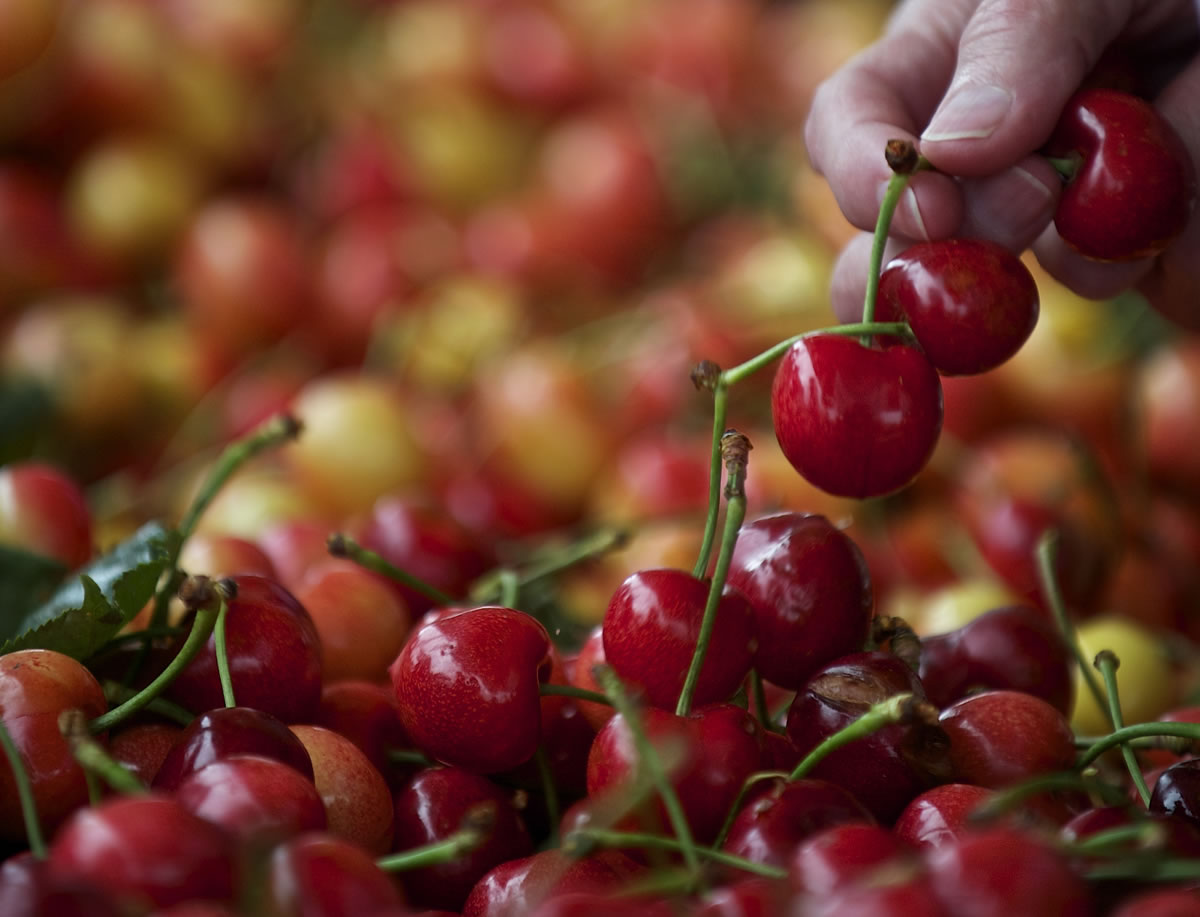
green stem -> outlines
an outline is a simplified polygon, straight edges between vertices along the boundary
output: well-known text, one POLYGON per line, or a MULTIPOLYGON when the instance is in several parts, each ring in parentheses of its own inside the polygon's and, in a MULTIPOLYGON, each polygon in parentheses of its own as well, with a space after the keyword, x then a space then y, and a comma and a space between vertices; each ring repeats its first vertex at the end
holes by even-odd
POLYGON ((804 778, 831 752, 853 742, 871 735, 886 726, 896 724, 911 718, 921 705, 911 693, 900 693, 892 696, 872 706, 858 718, 824 740, 807 754, 789 775, 789 781, 796 781, 804 778))
POLYGON ((1116 730, 1108 735, 1099 739, 1081 755, 1076 764, 1077 769, 1086 767, 1112 748, 1134 739, 1155 736, 1176 736, 1189 739, 1194 742, 1200 742, 1200 724, 1194 723, 1158 721, 1130 725, 1116 730))
MULTIPOLYGON (((1110 650, 1104 649, 1095 657, 1094 664, 1100 672, 1103 679, 1107 695, 1109 716, 1114 728, 1120 730, 1124 725, 1116 674, 1119 663, 1117 656, 1110 650)), ((1144 806, 1149 807, 1151 794, 1133 748, 1126 744, 1121 744, 1120 749, 1130 775, 1144 806)))
POLYGON ((482 803, 469 810, 458 830, 443 840, 424 845, 377 859, 375 864, 382 870, 390 873, 406 871, 451 863, 472 852, 485 842, 493 830, 496 814, 494 804, 482 803))
POLYGON ((1054 169, 1064 182, 1070 182, 1076 175, 1082 163, 1082 157, 1078 154, 1070 154, 1062 157, 1055 157, 1047 156, 1043 157, 1054 169))
POLYGON ((1090 868, 1083 876, 1090 882, 1105 880, 1130 879, 1140 882, 1182 882, 1200 879, 1200 859, 1171 859, 1148 862, 1136 858, 1125 862, 1117 861, 1090 868))
MULTIPOLYGON (((567 850, 585 852, 596 846, 621 849, 634 848, 658 850, 683 853, 683 845, 675 838, 636 832, 630 832, 599 828, 585 827, 574 831, 567 837, 567 850)), ((756 875, 777 879, 787 878, 787 871, 765 863, 758 863, 714 848, 702 847, 697 852, 706 860, 756 875)))
POLYGON ((1039 794, 1058 791, 1081 791, 1089 795, 1095 794, 1107 804, 1118 805, 1127 801, 1124 793, 1115 787, 1074 771, 1067 771, 1040 775, 1016 785, 997 791, 993 796, 973 810, 968 819, 972 822, 984 822, 1011 812, 1028 799, 1039 794))
POLYGON ((889 181, 881 202, 873 237, 862 316, 864 323, 873 322, 880 275, 891 224, 896 210, 902 196, 914 174, 933 167, 924 157, 915 156, 915 149, 905 141, 888 141, 888 160, 893 169, 893 174, 889 181), (901 146, 907 147, 902 151, 908 154, 896 160, 892 158, 901 146))
POLYGON ((389 749, 386 753, 388 761, 393 764, 406 765, 413 765, 424 768, 435 766, 435 762, 423 753, 414 749, 389 749))
POLYGON ((12 771, 23 818, 26 835, 32 855, 38 859, 44 859, 46 855, 46 846, 42 832, 31 782, 22 757, 3 720, 0 718, 0 741, 12 771))
POLYGON ((559 846, 558 828, 561 814, 558 794, 544 744, 539 744, 535 754, 535 761, 541 783, 547 818, 550 828, 547 844, 550 848, 559 846))
POLYGON ((1054 567, 1057 554, 1059 534, 1054 530, 1048 530, 1040 537, 1035 550, 1035 556, 1041 588, 1065 643, 1075 658, 1079 670, 1100 710, 1107 710, 1107 698, 1096 678, 1089 661, 1084 658, 1074 628, 1069 619, 1054 567))
POLYGON ((1073 841, 1060 841, 1060 847, 1070 855, 1109 856, 1129 856, 1131 845, 1139 850, 1160 849, 1166 841, 1166 833, 1163 825, 1157 821, 1143 820, 1130 824, 1113 827, 1073 841))
MULTIPOLYGON (((194 717, 192 713, 181 706, 163 697, 155 697, 145 705, 145 710, 185 727, 193 721, 194 717)), ((105 680, 102 685, 106 700, 111 704, 120 704, 125 702, 136 695, 136 691, 114 680, 105 680)))
POLYGON ((362 567, 394 580, 416 591, 440 606, 447 607, 455 604, 455 600, 447 594, 411 574, 397 567, 378 554, 363 547, 349 536, 342 533, 334 533, 328 537, 327 545, 329 553, 338 557, 345 557, 362 567))
POLYGON ((539 686, 539 692, 541 696, 562 696, 590 702, 613 706, 613 702, 607 695, 572 685, 564 685, 552 683, 544 683, 539 686))
POLYGON ((747 796, 753 787, 764 780, 787 780, 790 775, 781 771, 764 771, 751 774, 744 782, 728 811, 726 817, 716 838, 711 846, 719 849, 724 843, 739 811, 740 811, 747 796))
POLYGON ((214 645, 218 675, 225 707, 230 708, 237 706, 229 665, 226 638, 226 620, 228 613, 228 604, 222 599, 214 626, 214 645))
POLYGON ((775 732, 782 731, 771 716, 766 700, 766 696, 762 677, 756 668, 752 668, 750 674, 751 693, 756 715, 764 729, 775 732))
POLYGON ((745 517, 745 496, 744 485, 748 452, 751 447, 748 438, 735 431, 727 431, 721 441, 721 452, 727 475, 725 493, 727 505, 723 536, 708 594, 695 647, 675 711, 681 717, 689 714, 702 667, 708 652, 718 609, 722 596, 739 530, 745 517))
POLYGON ((617 711, 624 719, 637 752, 639 766, 648 773, 659 794, 668 815, 687 868, 694 873, 700 868, 697 848, 679 798, 664 768, 656 750, 643 729, 639 712, 630 699, 616 673, 607 665, 600 665, 594 670, 597 680, 611 699, 617 711))
MULTIPOLYGON (((548 552, 545 556, 533 561, 527 569, 518 573, 517 586, 522 590, 535 583, 548 578, 590 559, 621 547, 628 541, 629 531, 623 528, 608 527, 600 529, 558 549, 548 552)), ((499 600, 504 604, 500 594, 504 576, 513 572, 505 567, 483 575, 472 586, 469 593, 473 601, 483 605, 499 600)))
POLYGON ((148 793, 147 787, 124 766, 110 756, 104 747, 90 735, 86 717, 80 710, 66 710, 59 716, 59 727, 75 759, 86 772, 100 778, 113 789, 124 795, 148 793))
POLYGON ((499 595, 499 602, 503 607, 514 609, 518 608, 521 586, 520 578, 516 571, 508 568, 498 571, 499 595))
POLYGON ((714 542, 719 512, 722 474, 721 443, 725 430, 729 384, 724 373, 718 377, 713 393, 713 432, 710 459, 709 491, 706 516, 700 551, 692 574, 699 579, 706 575, 714 542))
POLYGON ((171 663, 149 684, 119 706, 94 719, 90 725, 92 733, 99 733, 114 727, 144 708, 162 693, 205 645, 215 626, 221 603, 220 590, 206 577, 192 577, 184 582, 180 594, 184 602, 195 609, 195 618, 187 638, 171 663))

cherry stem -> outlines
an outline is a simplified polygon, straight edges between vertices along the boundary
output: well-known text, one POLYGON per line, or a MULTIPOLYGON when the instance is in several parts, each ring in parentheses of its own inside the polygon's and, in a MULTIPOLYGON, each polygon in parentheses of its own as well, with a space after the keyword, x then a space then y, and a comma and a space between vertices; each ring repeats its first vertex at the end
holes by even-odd
POLYGON ((1134 858, 1123 861, 1119 860, 1091 868, 1084 873, 1084 879, 1094 882, 1110 880, 1131 879, 1141 882, 1174 882, 1191 881, 1200 878, 1200 859, 1156 859, 1149 862, 1139 858, 1134 858))
POLYGON ((756 668, 752 668, 750 674, 751 695, 755 706, 756 715, 764 729, 774 732, 782 732, 782 730, 772 717, 766 701, 766 696, 762 677, 756 668))
POLYGON ((612 701, 618 713, 624 718, 637 752, 639 768, 645 769, 659 793, 677 839, 687 868, 694 873, 700 869, 697 848, 679 798, 667 775, 657 751, 649 739, 642 725, 640 713, 630 698, 619 678, 609 665, 597 665, 594 670, 594 675, 612 701))
POLYGON ((606 694, 574 686, 551 683, 541 683, 539 687, 540 696, 562 696, 590 702, 613 706, 613 702, 606 694))
POLYGON ((730 807, 719 832, 712 845, 713 848, 719 848, 723 845, 742 806, 751 789, 757 784, 766 780, 787 780, 789 776, 785 771, 763 771, 754 773, 747 777, 730 807))
POLYGON ((547 551, 542 558, 534 560, 525 571, 515 571, 505 566, 485 574, 472 584, 469 594, 473 602, 485 604, 498 600, 505 604, 502 593, 509 577, 515 577, 515 586, 518 592, 537 582, 546 579, 583 562, 621 547, 628 541, 629 531, 623 528, 605 527, 559 548, 547 551))
POLYGON ((1058 791, 1081 791, 1090 795, 1094 794, 1107 804, 1120 804, 1126 802, 1125 794, 1120 790, 1098 780, 1094 776, 1073 771, 1066 771, 1039 775, 1031 779, 996 792, 993 796, 973 810, 967 818, 972 823, 985 822, 1002 816, 1013 810, 1026 800, 1042 793, 1058 791))
POLYGON ((1107 829, 1074 841, 1060 841, 1061 849, 1069 855, 1110 856, 1128 856, 1132 853, 1143 852, 1149 850, 1160 850, 1167 842, 1166 831, 1161 823, 1150 820, 1144 820, 1128 825, 1122 825, 1107 829), (1131 842, 1137 849, 1130 851, 1131 842))
POLYGON ((169 598, 176 592, 183 577, 177 566, 179 554, 185 542, 194 532, 201 517, 230 477, 248 461, 263 452, 295 439, 302 430, 299 421, 287 414, 278 414, 266 421, 243 438, 228 445, 218 458, 210 473, 201 486, 199 492, 186 511, 177 529, 178 538, 172 548, 168 566, 171 574, 157 592, 149 626, 161 629, 166 623, 169 598))
POLYGON ((710 476, 706 518, 699 555, 692 572, 698 580, 706 575, 715 538, 720 505, 721 482, 722 478, 721 442, 725 431, 729 383, 724 373, 719 373, 714 384, 713 393, 713 432, 710 459, 710 476))
POLYGON ((413 765, 424 768, 436 766, 436 762, 418 750, 412 749, 389 749, 386 753, 388 761, 393 764, 406 765, 413 765))
POLYGON ((44 859, 46 855, 46 846, 40 823, 31 781, 21 755, 2 718, 0 718, 0 742, 13 774, 16 791, 19 799, 26 835, 32 855, 38 859, 44 859))
POLYGON ((690 713, 693 698, 703 664, 707 654, 738 534, 745 516, 745 492, 744 487, 749 451, 752 447, 748 438, 735 430, 729 430, 720 438, 721 454, 727 477, 725 490, 726 514, 722 540, 708 594, 696 645, 675 710, 677 715, 683 717, 690 713))
MULTIPOLYGON (((163 697, 156 697, 146 704, 145 710, 185 727, 191 723, 195 718, 192 713, 183 707, 163 697)), ((136 695, 136 691, 114 680, 105 680, 102 684, 103 691, 106 699, 110 704, 119 704, 129 700, 136 695)))
POLYGON ((864 324, 874 321, 880 275, 891 223, 900 200, 914 173, 933 168, 927 159, 918 155, 911 141, 899 140, 888 140, 886 158, 893 171, 882 199, 873 237, 862 316, 864 324))
POLYGON ((91 736, 86 716, 81 710, 65 710, 58 718, 58 724, 74 758, 86 772, 96 775, 113 789, 123 794, 142 794, 148 792, 147 787, 123 765, 110 756, 103 746, 91 736))
POLYGON ((327 550, 333 556, 346 558, 366 569, 396 581, 418 592, 441 606, 450 606, 455 604, 455 600, 446 593, 391 563, 380 555, 362 546, 350 536, 343 533, 332 533, 327 540, 327 550))
POLYGON ((376 865, 382 870, 390 873, 406 871, 451 863, 472 852, 486 842, 494 827, 496 815, 495 803, 483 802, 469 809, 456 832, 442 840, 376 859, 376 865))
POLYGON ((1042 593, 1050 608, 1059 630, 1067 646, 1075 658, 1078 667, 1099 709, 1107 711, 1107 698, 1096 677, 1091 665, 1084 657, 1073 626, 1069 618, 1058 582, 1055 567, 1060 536, 1056 530, 1050 529, 1043 533, 1035 547, 1035 556, 1042 593))
POLYGON ((1188 739, 1194 743, 1200 741, 1200 724, 1196 723, 1157 721, 1126 726, 1098 739, 1082 754, 1076 763, 1076 768, 1084 768, 1111 749, 1128 741, 1147 737, 1174 736, 1188 739))
MULTIPOLYGON (((1119 690, 1116 678, 1116 671, 1119 666, 1119 659, 1112 650, 1104 649, 1095 657, 1094 666, 1100 671, 1107 694, 1107 707, 1114 729, 1120 729, 1124 726, 1123 715, 1120 703, 1119 690)), ((1132 781, 1138 792, 1144 806, 1149 807, 1151 794, 1134 751, 1127 743, 1123 743, 1120 748, 1132 781)))
POLYGON ((237 706, 229 665, 226 637, 226 621, 228 614, 228 606, 225 601, 221 601, 214 628, 214 645, 218 675, 225 707, 230 708, 237 706))
MULTIPOLYGON (((683 853, 683 846, 677 839, 660 835, 590 827, 583 827, 572 831, 567 837, 564 849, 569 855, 584 856, 596 847, 624 849, 635 848, 676 852, 683 853)), ((787 871, 768 864, 754 862, 718 849, 714 847, 700 847, 697 852, 704 859, 739 870, 774 879, 787 878, 787 871)))
POLYGON ((550 766, 544 743, 540 743, 535 753, 534 759, 538 773, 544 799, 547 819, 550 826, 547 847, 558 847, 558 827, 561 815, 561 811, 557 789, 550 766))
POLYGON ((222 600, 222 589, 229 581, 215 582, 208 577, 195 576, 185 579, 178 592, 185 605, 196 612, 192 627, 184 643, 170 664, 149 684, 119 706, 94 719, 89 726, 93 733, 103 732, 121 723, 144 708, 162 693, 205 645, 215 626, 222 600))
POLYGON ((1063 181, 1069 183, 1076 176, 1083 161, 1082 156, 1076 152, 1066 156, 1056 157, 1044 156, 1045 161, 1053 167, 1063 181))
POLYGON ((937 712, 931 705, 906 692, 894 695, 872 706, 858 718, 825 739, 808 753, 789 775, 789 782, 805 778, 830 752, 870 735, 887 726, 918 719, 930 719, 936 723, 937 712))

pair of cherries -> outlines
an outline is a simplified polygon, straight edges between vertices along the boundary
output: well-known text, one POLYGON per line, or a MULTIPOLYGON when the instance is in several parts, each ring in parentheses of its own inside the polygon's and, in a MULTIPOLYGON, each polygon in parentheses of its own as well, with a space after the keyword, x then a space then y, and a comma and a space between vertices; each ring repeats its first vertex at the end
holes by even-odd
MULTIPOLYGON (((935 447, 943 420, 940 376, 982 373, 1004 362, 1019 349, 1036 325, 1040 303, 1033 277, 1017 257, 997 244, 975 239, 950 239, 918 244, 902 253, 879 275, 877 295, 867 303, 863 320, 906 321, 916 347, 893 336, 866 346, 844 334, 820 333, 798 339, 784 356, 771 393, 776 434, 784 454, 806 479, 832 494, 860 498, 880 496, 902 488, 924 467, 935 447)), ((1196 179, 1188 152, 1173 128, 1145 101, 1116 90, 1092 89, 1079 92, 1066 105, 1045 151, 1067 180, 1054 220, 1061 237, 1084 257, 1101 261, 1127 261, 1158 255, 1186 226, 1196 199, 1196 179)), ((888 219, 882 218, 876 242, 886 235, 888 219)))

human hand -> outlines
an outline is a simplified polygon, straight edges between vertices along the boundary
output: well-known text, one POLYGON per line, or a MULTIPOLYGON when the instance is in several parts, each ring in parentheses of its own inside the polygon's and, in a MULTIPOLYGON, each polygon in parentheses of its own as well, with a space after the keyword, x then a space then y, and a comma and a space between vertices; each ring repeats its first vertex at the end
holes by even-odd
MULTIPOLYGON (((1049 137, 1063 106, 1111 45, 1119 44, 1153 93, 1155 107, 1177 128, 1200 174, 1200 3, 1195 0, 1107 0, 1081 4, 1073 0, 909 0, 896 9, 881 40, 850 61, 818 88, 806 127, 806 141, 813 166, 827 178, 847 219, 863 230, 872 230, 890 172, 882 156, 887 139, 911 138, 939 171, 915 175, 894 218, 888 256, 916 241, 959 235, 992 239, 1018 252, 1031 246, 1043 266, 1057 279, 1084 296, 1102 299, 1136 286, 1162 313, 1200 328, 1200 208, 1183 233, 1160 257, 1119 264, 1089 261, 1071 250, 1056 233, 1052 220, 1062 184, 1051 166, 1035 153, 1049 137)), ((833 308, 841 321, 854 321, 861 315, 871 237, 866 232, 847 247, 834 269, 833 308)))

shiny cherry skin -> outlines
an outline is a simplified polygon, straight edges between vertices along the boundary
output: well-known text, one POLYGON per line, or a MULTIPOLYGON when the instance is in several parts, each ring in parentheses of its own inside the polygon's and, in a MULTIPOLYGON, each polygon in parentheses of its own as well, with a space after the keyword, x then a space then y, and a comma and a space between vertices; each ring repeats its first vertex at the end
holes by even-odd
POLYGON ((914 847, 935 847, 950 843, 972 827, 969 820, 975 809, 987 802, 995 795, 995 790, 966 783, 946 783, 927 790, 913 798, 895 820, 892 830, 897 837, 914 847))
POLYGON ((1154 785, 1149 808, 1151 812, 1166 814, 1174 818, 1184 819, 1196 825, 1200 825, 1200 759, 1188 758, 1173 764, 1160 774, 1154 785))
POLYGON ((161 767, 163 762, 182 734, 183 728, 173 723, 152 721, 125 726, 111 734, 108 744, 108 753, 143 783, 150 786, 161 767))
POLYGON ((783 453, 801 475, 818 488, 838 496, 865 498, 886 495, 907 485, 927 464, 940 434, 943 413, 942 394, 937 371, 917 348, 901 344, 879 347, 864 347, 857 338, 833 334, 812 334, 795 343, 783 357, 772 386, 772 409, 775 433, 783 453))
POLYGON ((791 690, 799 689, 819 665, 862 648, 866 641, 874 608, 872 586, 865 560, 855 542, 821 515, 788 512, 755 519, 741 526, 727 580, 748 598, 755 614, 758 641, 752 664, 760 675, 768 681, 791 690))
POLYGON ((303 744, 280 719, 259 710, 241 706, 216 708, 195 718, 182 732, 163 760, 154 777, 154 788, 171 792, 191 773, 213 762, 235 754, 248 754, 274 758, 293 768, 309 781, 313 780, 313 766, 309 755, 303 744))
POLYGON ((989 610, 949 633, 922 637, 919 676, 930 701, 941 709, 978 689, 1006 689, 1020 691, 1040 697, 1065 715, 1070 716, 1074 701, 1074 659, 1057 629, 1042 612, 1027 606, 1015 605, 989 610))
POLYGON ((875 318, 879 321, 907 320, 924 354, 942 375, 974 375, 995 368, 1015 354, 1033 331, 1040 313, 1037 286, 1030 272, 1016 255, 997 243, 980 239, 947 239, 913 245, 890 262, 880 276, 875 318))
MULTIPOLYGON (((226 623, 226 643, 232 685, 239 704, 272 714, 287 723, 310 721, 319 701, 322 681, 320 640, 310 615, 290 592, 273 580, 250 574, 232 576, 238 593, 228 604, 226 623)), ((214 636, 210 636, 207 644, 173 681, 167 692, 170 698, 197 713, 224 706, 217 668, 214 636)))
MULTIPOLYGON (((29 775, 35 802, 43 830, 52 833, 70 814, 89 800, 85 774, 75 760, 58 726, 59 715, 65 710, 81 709, 90 720, 109 709, 101 687, 89 670, 72 658, 52 650, 28 649, 0 655, 0 719, 8 731, 29 775)), ((0 839, 17 842, 25 841, 25 829, 13 774, 6 755, 0 759, 0 839)))
POLYGON ((357 845, 324 832, 315 832, 300 835, 276 847, 271 854, 267 868, 266 896, 270 906, 265 911, 275 917, 335 917, 339 915, 385 913, 389 908, 400 909, 405 902, 398 883, 377 866, 372 855, 357 845))
POLYGON ((471 810, 484 805, 493 813, 494 822, 486 838, 480 846, 450 862, 408 871, 403 874, 403 885, 413 906, 459 911, 474 885, 489 871, 502 863, 531 855, 534 849, 529 835, 508 794, 485 777, 454 767, 435 767, 420 771, 406 787, 394 795, 395 827, 394 849, 401 851, 444 840, 458 830, 471 810))
MULTIPOLYGON (((843 786, 857 797, 880 821, 890 823, 913 796, 950 776, 947 739, 942 729, 931 723, 887 725, 871 735, 833 751, 814 768, 811 775, 843 786)), ((801 755, 807 754, 825 739, 862 715, 873 705, 900 693, 912 693, 918 701, 926 698, 918 677, 904 662, 890 653, 874 651, 852 654, 833 661, 818 669, 796 696, 788 713, 787 732, 801 755)))
POLYGON ((827 781, 808 778, 796 781, 772 780, 736 815, 722 849, 755 862, 768 864, 787 869, 799 846, 809 838, 832 826, 845 823, 874 823, 874 817, 854 796, 841 787, 827 781))
POLYGON ((1049 841, 1034 833, 1001 826, 964 833, 961 837, 945 845, 926 850, 925 859, 935 894, 956 917, 1007 917, 1017 913, 1031 917, 1086 917, 1093 913, 1087 886, 1064 855, 1049 841))
POLYGON ((1045 701, 1020 691, 994 690, 970 695, 943 709, 938 721, 950 739, 950 760, 957 780, 991 788, 1003 788, 1055 771, 1070 770, 1075 760, 1074 734, 1064 714, 1045 701))
POLYGON ((389 670, 398 702, 402 724, 416 745, 435 759, 479 773, 493 773, 514 767, 532 757, 540 740, 541 711, 538 686, 548 678, 551 667, 551 640, 539 621, 521 611, 498 606, 484 606, 439 618, 417 629, 389 670))
POLYGON ((48 851, 48 865, 53 874, 82 877, 106 890, 115 897, 161 908, 193 899, 230 900, 234 892, 235 871, 233 842, 225 830, 186 810, 177 800, 153 794, 117 797, 77 812, 57 833, 48 851))
POLYGON ((758 876, 731 879, 729 883, 709 890, 702 897, 695 909, 688 912, 689 917, 726 917, 730 915, 764 915, 793 913, 788 907, 795 897, 785 881, 758 876))
POLYGON ((93 519, 86 497, 79 484, 61 470, 43 463, 30 461, 0 466, 0 544, 24 550, 56 560, 68 570, 76 569, 88 561, 94 553, 92 537, 93 519))
MULTIPOLYGON (((686 718, 652 707, 642 712, 642 727, 660 756, 697 840, 703 844, 714 840, 746 778, 762 767, 762 743, 759 725, 749 713, 733 704, 715 704, 697 709, 686 718)), ((588 794, 592 799, 612 792, 621 797, 620 787, 627 785, 639 771, 637 751, 624 717, 616 715, 597 735, 588 758, 588 794)), ((669 818, 660 802, 650 822, 669 831, 669 818)))
POLYGON ((188 811, 222 827, 245 844, 257 847, 265 847, 308 831, 325 830, 327 822, 324 804, 313 782, 294 769, 276 759, 253 755, 233 755, 219 759, 187 775, 173 791, 174 798, 188 811))
MULTIPOLYGON (((674 569, 650 569, 631 574, 615 591, 603 616, 602 631, 605 658, 624 682, 643 693, 648 703, 664 709, 675 709, 697 642, 710 585, 686 571, 674 569)), ((748 673, 756 644, 753 609, 743 594, 727 586, 720 600, 713 629, 711 648, 700 670, 692 704, 701 705, 728 700, 748 673)))
POLYGON ((1095 88, 1080 91, 1068 100, 1045 150, 1051 157, 1080 156, 1078 170, 1063 190, 1055 216, 1055 226, 1065 242, 1085 257, 1103 261, 1127 261, 1158 255, 1185 228, 1194 207, 1197 192, 1195 171, 1188 151, 1173 126, 1145 100, 1121 91, 1095 88))
POLYGON ((472 888, 462 909, 462 917, 523 917, 550 899, 573 893, 603 893, 616 891, 644 872, 644 868, 622 853, 610 850, 575 859, 554 848, 503 863, 490 871, 472 888))
POLYGON ((865 822, 848 822, 827 828, 804 841, 796 850, 788 866, 789 879, 796 890, 818 895, 825 895, 851 884, 887 863, 900 860, 914 850, 892 831, 879 825, 865 822))

